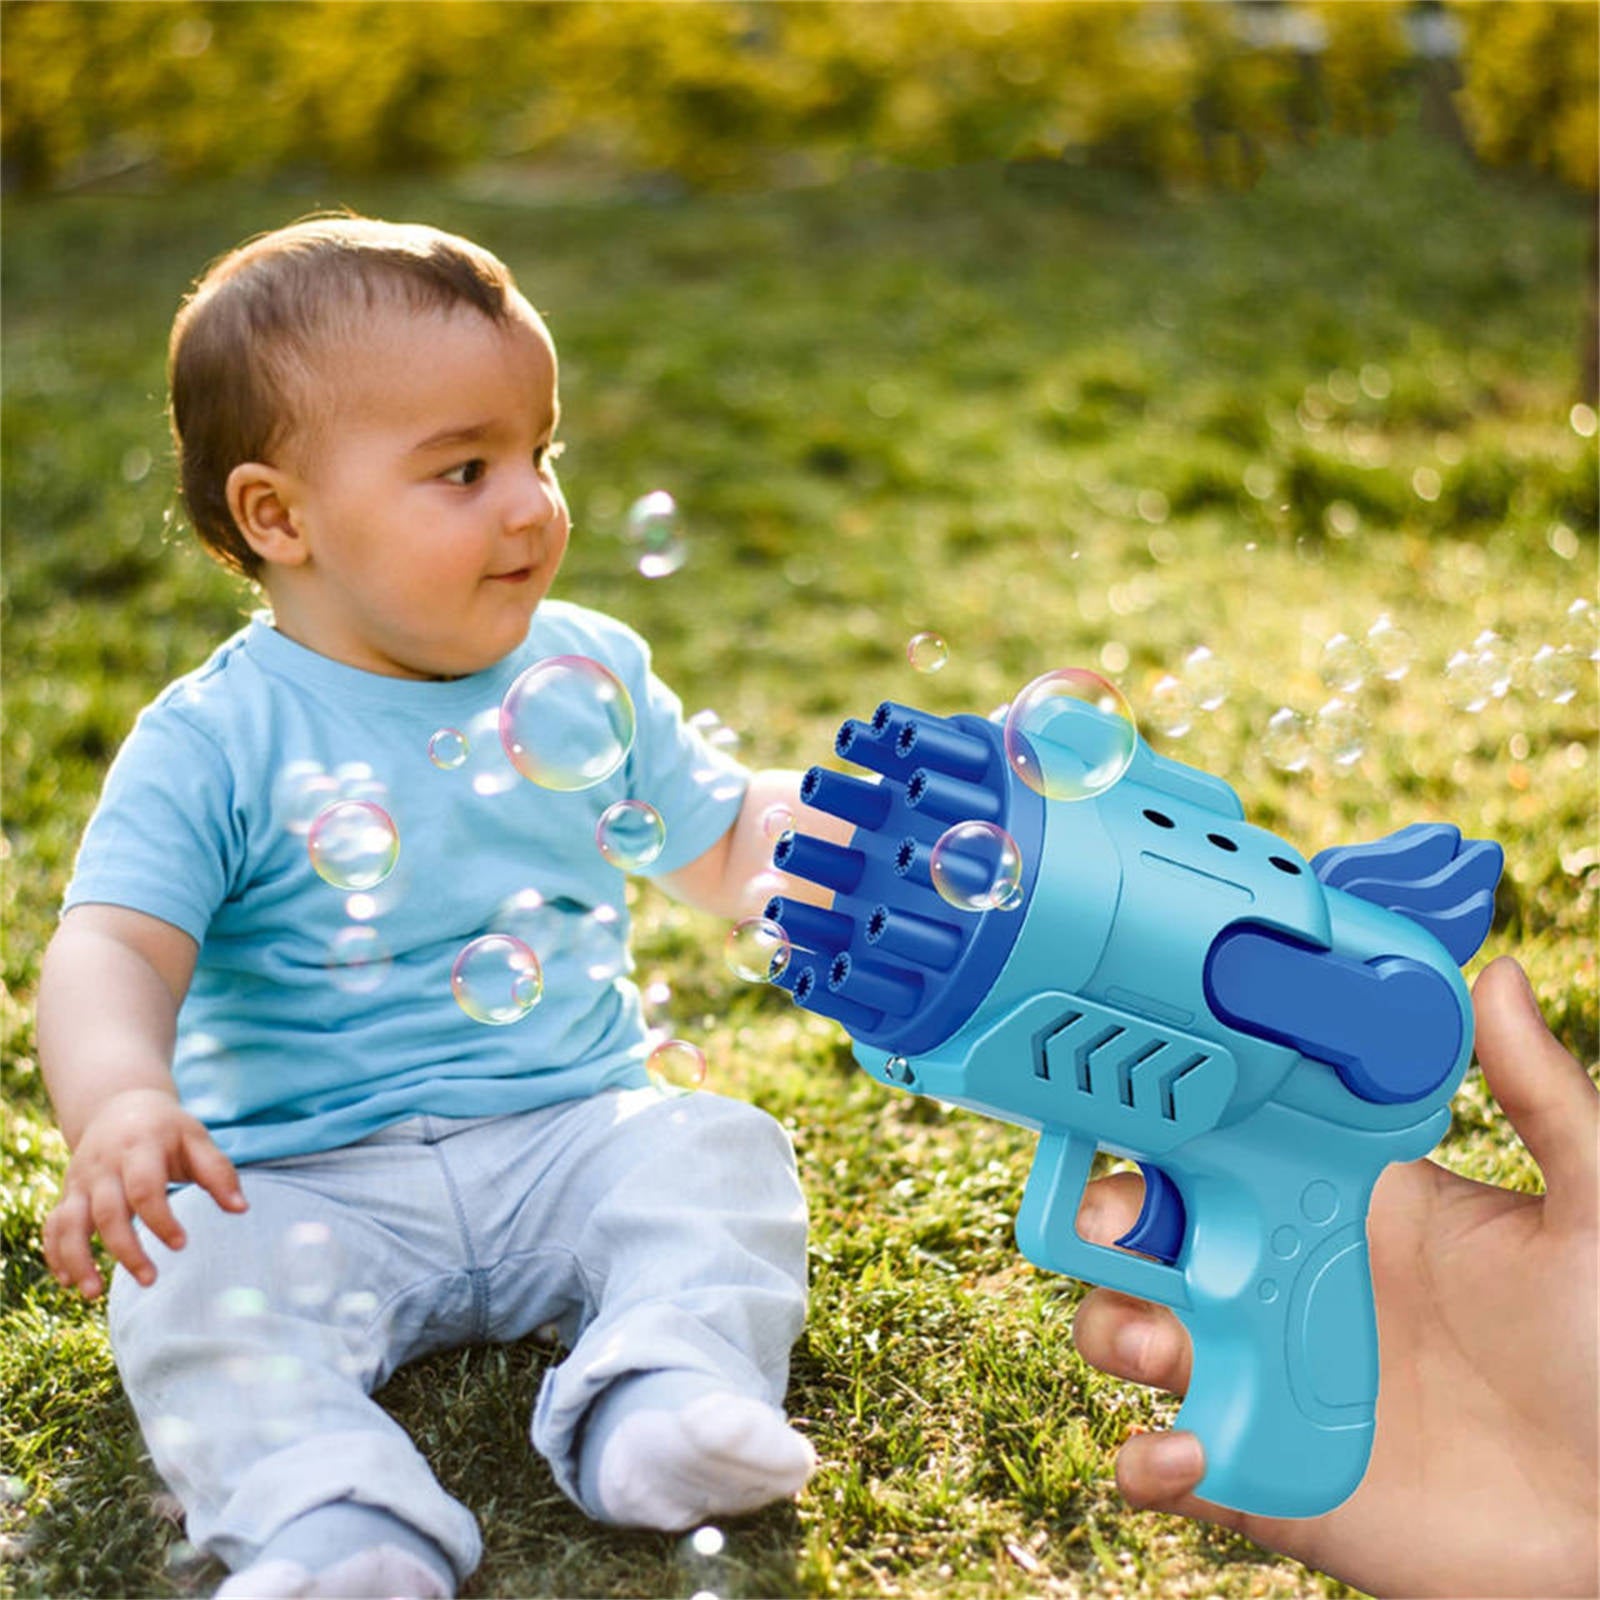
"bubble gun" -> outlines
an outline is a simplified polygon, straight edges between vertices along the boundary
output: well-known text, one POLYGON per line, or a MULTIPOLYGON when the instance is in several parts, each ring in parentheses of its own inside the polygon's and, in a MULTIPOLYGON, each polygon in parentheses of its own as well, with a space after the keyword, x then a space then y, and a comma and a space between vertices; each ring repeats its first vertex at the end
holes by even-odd
MULTIPOLYGON (((1252 1513, 1305 1518, 1332 1509, 1358 1486, 1369 1460, 1379 1360, 1364 1226, 1372 1186, 1387 1163, 1421 1156, 1441 1138, 1472 1049, 1472 1009, 1460 971, 1489 930, 1503 852, 1443 824, 1414 824, 1374 843, 1325 850, 1309 861, 1275 835, 1245 822, 1238 795, 1221 779, 1153 753, 1125 722, 1080 702, 1041 734, 1035 762, 1093 774, 1120 738, 1132 747, 1119 780, 1078 800, 1047 799, 1020 775, 996 722, 882 703, 869 721, 846 720, 834 749, 876 779, 813 766, 803 777, 803 802, 855 825, 847 846, 792 831, 777 842, 773 865, 833 891, 829 909, 779 896, 766 906, 793 949, 773 979, 801 1006, 843 1024, 860 1065, 877 1080, 1039 1131, 1015 1228, 1019 1247, 1033 1263, 1169 1306, 1193 1338, 1192 1380, 1177 1420, 1205 1445, 1201 1497, 1252 1513), (953 825, 974 820, 1005 829, 1020 849, 1021 877, 1008 903, 973 913, 946 903, 929 873, 932 848, 953 825), (1075 1228, 1083 1188, 1098 1150, 1139 1162, 1146 1188, 1140 1217, 1114 1247, 1089 1243, 1075 1228)), ((956 850, 943 872, 982 878, 985 862, 956 850)))

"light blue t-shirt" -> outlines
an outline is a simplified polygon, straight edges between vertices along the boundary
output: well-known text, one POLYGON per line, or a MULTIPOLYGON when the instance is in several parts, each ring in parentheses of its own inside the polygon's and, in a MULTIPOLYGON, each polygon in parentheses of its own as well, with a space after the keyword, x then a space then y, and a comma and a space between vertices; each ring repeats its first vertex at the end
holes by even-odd
MULTIPOLYGON (((493 667, 465 679, 429 683, 374 675, 321 656, 278 633, 263 613, 144 710, 113 764, 80 850, 64 906, 102 902, 140 910, 188 932, 200 946, 193 984, 181 1010, 174 1073, 182 1097, 233 1160, 247 1162, 338 1147, 416 1112, 458 1117, 517 1112, 644 1080, 645 1031, 631 971, 623 873, 600 853, 594 834, 603 811, 624 798, 649 802, 665 823, 665 846, 643 873, 672 873, 706 852, 734 823, 749 776, 684 721, 680 701, 652 672, 646 643, 623 623, 582 607, 546 600, 535 613, 524 645, 493 667), (533 784, 509 761, 498 732, 505 692, 531 663, 565 654, 603 663, 627 687, 637 719, 632 749, 614 773, 590 787, 565 792, 533 784), (521 937, 542 963, 543 997, 514 1022, 475 1021, 452 992, 452 968, 469 942, 498 931, 521 937), (365 800, 392 819, 399 852, 391 874, 368 890, 352 889, 382 867, 384 825, 332 864, 338 888, 313 869, 308 829, 321 809, 338 800, 365 800)), ((480 999, 498 1015, 516 1015, 510 980, 493 962, 480 999)), ((580 701, 534 714, 577 717, 578 755, 597 737, 580 701)), ((550 730, 534 724, 540 750, 550 730)))

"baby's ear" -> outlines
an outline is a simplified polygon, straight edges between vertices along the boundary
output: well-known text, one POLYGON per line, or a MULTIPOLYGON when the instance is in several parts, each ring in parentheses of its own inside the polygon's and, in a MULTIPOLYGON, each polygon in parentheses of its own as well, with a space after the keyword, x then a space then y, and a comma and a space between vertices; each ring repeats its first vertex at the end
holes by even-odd
POLYGON ((280 566, 297 566, 305 562, 309 552, 295 513, 296 483, 291 473, 265 463, 251 462, 233 466, 226 481, 226 497, 230 512, 244 539, 265 564, 280 566))

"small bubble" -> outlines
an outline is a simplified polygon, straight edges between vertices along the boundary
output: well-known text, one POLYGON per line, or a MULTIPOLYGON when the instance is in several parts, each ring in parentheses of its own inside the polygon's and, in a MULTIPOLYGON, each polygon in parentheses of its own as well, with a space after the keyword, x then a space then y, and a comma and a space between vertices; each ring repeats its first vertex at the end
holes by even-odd
POLYGON ((1342 632, 1332 636, 1323 645, 1318 666, 1319 676, 1326 687, 1338 693, 1355 695, 1363 689, 1372 670, 1371 656, 1363 643, 1342 632))
POLYGON ((688 1542, 694 1555, 701 1557, 713 1557, 722 1554, 726 1541, 721 1530, 713 1526, 705 1526, 696 1530, 690 1537, 688 1542))
POLYGON ((925 631, 914 635, 907 644, 906 651, 908 660, 914 669, 925 674, 931 674, 943 669, 948 659, 948 648, 944 639, 937 633, 925 631))
POLYGON ((1354 703, 1341 697, 1334 697, 1324 704, 1315 716, 1313 735, 1317 747, 1337 768, 1347 768, 1355 764, 1364 753, 1367 735, 1367 723, 1354 703))
POLYGON ((325 966, 334 985, 346 993, 361 994, 374 992, 385 982, 392 968, 392 956, 377 928, 365 923, 358 923, 339 929, 330 942, 325 966))
POLYGON ((674 1090, 687 1092, 700 1088, 706 1079, 707 1065, 703 1052, 691 1042, 679 1039, 667 1039, 656 1045, 646 1061, 646 1070, 655 1086, 664 1092, 674 1090))
POLYGON ((775 842, 786 832, 790 831, 796 826, 793 811, 786 805, 780 803, 769 806, 762 814, 761 823, 764 836, 775 842))
POLYGON ((1144 489, 1138 493, 1135 504, 1137 513, 1143 521, 1153 524, 1160 524, 1166 521, 1170 510, 1168 498, 1161 491, 1154 489, 1144 489))
POLYGON ((1008 761, 1024 783, 1047 799, 1078 800, 1101 794, 1121 778, 1132 762, 1139 741, 1132 711, 1119 689, 1095 673, 1079 668, 1063 668, 1041 675, 1026 686, 1012 702, 1006 716, 1003 737, 1008 761))
POLYGON ((1326 505, 1324 519, 1329 532, 1337 538, 1350 538, 1358 532, 1361 525, 1359 512, 1349 501, 1335 500, 1326 505))
POLYGON ((1593 660, 1600 660, 1600 611, 1587 599, 1579 597, 1570 604, 1564 615, 1562 625, 1562 642, 1581 655, 1593 660))
POLYGON ((431 763, 442 772, 456 770, 465 763, 469 750, 467 738, 460 730, 450 727, 442 727, 430 737, 428 752, 431 763))
POLYGON ((320 1307, 332 1300, 344 1267, 343 1250, 327 1223, 307 1220, 291 1224, 279 1242, 275 1283, 291 1306, 302 1310, 320 1307))
POLYGON ((1018 889, 1022 873, 1022 857, 1015 840, 1000 826, 982 821, 966 821, 947 829, 933 846, 928 862, 934 888, 947 903, 962 911, 981 912, 998 907, 1018 889))
POLYGON ((1387 614, 1381 614, 1373 623, 1366 633, 1366 646, 1377 669, 1386 680, 1396 682, 1405 677, 1416 657, 1416 644, 1409 632, 1395 623, 1387 614))
POLYGON ((642 576, 653 579, 672 574, 684 565, 688 555, 688 545, 683 533, 678 508, 672 495, 664 490, 655 490, 636 500, 628 509, 624 529, 625 539, 632 550, 636 568, 642 576))
POLYGON ((1427 466, 1419 466, 1413 471, 1411 483, 1414 493, 1425 502, 1437 501, 1442 491, 1442 479, 1436 470, 1427 466))
POLYGON ((1581 402, 1573 405, 1569 412, 1569 423, 1573 431, 1581 437, 1594 438, 1600 426, 1600 420, 1595 409, 1587 404, 1581 402))
POLYGON ((1369 363, 1360 367, 1359 382, 1362 390, 1369 398, 1381 400, 1387 398, 1392 390, 1392 379, 1388 370, 1381 365, 1369 363))
POLYGON ((310 860, 318 875, 335 888, 356 891, 370 890, 389 876, 399 859, 400 841, 393 821, 380 805, 364 800, 339 800, 321 809, 307 832, 307 846, 310 860))
POLYGON ((1558 648, 1545 644, 1540 646, 1528 664, 1528 680, 1537 698, 1556 704, 1565 704, 1575 697, 1581 682, 1579 656, 1568 647, 1558 648))
POLYGON ((636 716, 631 698, 621 680, 601 663, 577 654, 546 658, 523 671, 507 691, 499 712, 500 740, 515 770, 540 787, 563 792, 592 788, 618 769, 633 746, 636 716))
POLYGON ((725 943, 725 959, 730 970, 741 979, 751 982, 765 982, 786 970, 792 953, 788 937, 780 924, 762 916, 742 918, 732 926, 725 943))
POLYGON ((1270 718, 1263 736, 1262 746, 1265 757, 1274 766, 1281 770, 1293 773, 1302 771, 1310 761, 1312 750, 1308 727, 1304 718, 1290 707, 1280 707, 1270 718))
POLYGON ((300 835, 307 834, 318 815, 328 804, 339 797, 339 782, 316 761, 299 760, 287 763, 274 785, 273 797, 275 809, 279 814, 287 831, 300 835))
POLYGON ((1161 677, 1154 683, 1146 697, 1145 714, 1147 723, 1168 738, 1181 738, 1191 730, 1194 714, 1194 704, 1191 691, 1183 681, 1169 674, 1161 677))
POLYGON ((1547 531, 1547 543, 1554 554, 1564 560, 1570 561, 1576 558, 1581 548, 1577 533, 1563 522, 1552 523, 1547 531))
POLYGON ((666 840, 666 827, 660 815, 648 802, 630 799, 616 802, 601 814, 595 829, 596 843, 604 859, 619 870, 631 872, 640 870, 659 858, 666 840))
POLYGON ((149 474, 153 461, 150 450, 140 447, 135 447, 128 450, 124 455, 121 462, 121 474, 125 482, 132 484, 143 481, 149 474))
POLYGON ((1231 685, 1231 675, 1227 667, 1207 646, 1201 645, 1192 650, 1185 659, 1181 674, 1198 709, 1207 713, 1217 711, 1227 700, 1231 685))
POLYGON ((522 1019, 542 997, 543 982, 539 959, 523 941, 509 934, 495 933, 472 940, 458 953, 451 970, 451 990, 462 1011, 473 1020, 490 1025, 507 1025, 522 1019))
POLYGON ((1265 501, 1271 498, 1277 486, 1276 474, 1271 468, 1262 463, 1253 463, 1244 470, 1243 481, 1247 492, 1253 498, 1259 501, 1265 501))

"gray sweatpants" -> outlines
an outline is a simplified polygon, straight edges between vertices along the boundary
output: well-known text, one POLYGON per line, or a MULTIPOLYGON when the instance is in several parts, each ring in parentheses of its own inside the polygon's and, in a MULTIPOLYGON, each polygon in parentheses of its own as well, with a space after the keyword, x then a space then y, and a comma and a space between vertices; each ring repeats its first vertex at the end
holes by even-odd
POLYGON ((788 1138, 774 1120, 750 1105, 711 1094, 666 1095, 652 1088, 617 1091, 520 1115, 490 1118, 413 1117, 336 1151, 247 1165, 239 1173, 250 1210, 229 1215, 192 1184, 171 1197, 189 1243, 172 1253, 140 1227, 159 1276, 144 1288, 118 1267, 110 1295, 110 1330, 118 1366, 156 1467, 185 1508, 189 1539, 236 1568, 248 1564, 282 1527, 318 1507, 346 1499, 387 1511, 436 1543, 462 1578, 477 1565, 482 1544, 471 1512, 444 1491, 406 1434, 369 1396, 401 1364, 427 1352, 475 1341, 512 1341, 554 1323, 571 1353, 545 1376, 531 1425, 532 1440, 566 1493, 582 1506, 578 1456, 584 1419, 595 1401, 621 1379, 656 1372, 782 1405, 790 1350, 804 1322, 806 1214, 788 1138))

